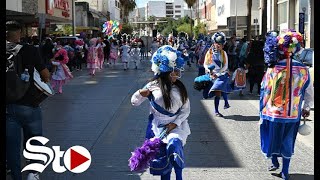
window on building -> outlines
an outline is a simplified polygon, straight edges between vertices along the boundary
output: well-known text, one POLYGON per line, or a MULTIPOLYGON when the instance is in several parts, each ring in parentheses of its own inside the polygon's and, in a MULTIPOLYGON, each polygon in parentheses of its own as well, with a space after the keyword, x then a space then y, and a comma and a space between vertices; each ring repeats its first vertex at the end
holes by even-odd
POLYGON ((173 11, 166 11, 166 14, 173 14, 173 11))
POLYGON ((282 1, 282 2, 278 4, 278 23, 280 24, 287 23, 288 15, 288 2, 286 1, 282 1))
POLYGON ((181 8, 181 5, 176 5, 175 8, 181 8))
POLYGON ((181 10, 175 10, 175 13, 181 13, 181 10))

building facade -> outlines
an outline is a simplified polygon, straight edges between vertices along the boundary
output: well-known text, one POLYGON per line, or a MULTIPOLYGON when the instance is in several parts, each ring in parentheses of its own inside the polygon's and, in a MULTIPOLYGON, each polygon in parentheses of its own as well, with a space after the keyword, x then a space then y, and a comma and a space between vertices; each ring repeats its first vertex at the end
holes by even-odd
POLYGON ((267 30, 278 30, 281 32, 291 28, 297 30, 297 31, 302 30, 305 39, 305 43, 306 47, 314 47, 314 0, 267 0, 267 30), (299 28, 299 18, 300 20, 299 14, 304 12, 304 23, 300 23, 301 28, 299 28))
POLYGON ((23 25, 22 36, 37 36, 43 35, 49 34, 50 30, 50 25, 55 24, 71 24, 73 16, 72 11, 73 5, 72 0, 6 0, 6 20, 15 20, 19 22, 23 25))
POLYGON ((157 18, 169 17, 177 19, 185 16, 185 5, 184 0, 175 0, 173 1, 148 1, 145 11, 145 19, 147 20, 149 16, 154 16, 157 18))

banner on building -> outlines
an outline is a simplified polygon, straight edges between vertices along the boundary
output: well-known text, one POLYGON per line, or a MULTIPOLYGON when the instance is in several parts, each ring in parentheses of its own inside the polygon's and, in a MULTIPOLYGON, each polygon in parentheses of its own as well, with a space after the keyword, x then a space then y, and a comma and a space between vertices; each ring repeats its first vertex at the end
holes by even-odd
POLYGON ((304 27, 305 17, 305 13, 299 13, 299 32, 302 34, 304 34, 304 27))

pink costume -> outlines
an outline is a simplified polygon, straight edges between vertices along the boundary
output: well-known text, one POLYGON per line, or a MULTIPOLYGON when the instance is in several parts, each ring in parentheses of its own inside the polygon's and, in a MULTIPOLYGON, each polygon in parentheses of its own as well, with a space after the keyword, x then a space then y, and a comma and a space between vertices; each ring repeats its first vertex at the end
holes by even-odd
POLYGON ((118 45, 115 45, 113 42, 111 45, 109 59, 114 61, 113 62, 115 65, 115 63, 118 58, 118 45))
POLYGON ((54 57, 54 59, 52 62, 53 65, 57 67, 56 68, 52 75, 52 80, 51 84, 53 89, 58 85, 59 87, 58 93, 62 93, 62 86, 65 84, 66 80, 73 78, 73 76, 70 71, 67 65, 65 64, 67 64, 69 60, 67 51, 64 49, 62 48, 58 50, 54 57))
POLYGON ((98 47, 99 46, 97 49, 97 55, 98 53, 97 57, 98 55, 99 68, 101 69, 103 68, 104 58, 104 53, 103 49, 106 45, 102 42, 103 41, 99 39, 98 41, 99 41, 98 47))
POLYGON ((92 38, 89 43, 90 43, 90 47, 88 48, 87 65, 88 70, 89 68, 90 74, 91 75, 95 75, 95 71, 98 67, 99 69, 99 63, 97 50, 100 46, 101 45, 96 46, 97 40, 96 38, 92 38))

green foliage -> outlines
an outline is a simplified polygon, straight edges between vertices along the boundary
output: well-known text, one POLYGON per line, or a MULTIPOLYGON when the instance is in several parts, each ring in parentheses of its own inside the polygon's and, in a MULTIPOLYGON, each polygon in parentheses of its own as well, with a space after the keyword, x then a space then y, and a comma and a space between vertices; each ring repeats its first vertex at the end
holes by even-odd
POLYGON ((190 24, 186 23, 185 23, 183 24, 182 24, 177 27, 177 31, 180 32, 184 32, 188 34, 190 37, 191 33, 190 24))
POLYGON ((206 34, 206 28, 204 23, 201 23, 196 26, 195 27, 193 31, 194 31, 194 37, 198 37, 199 34, 206 34))
POLYGON ((72 35, 73 33, 72 29, 72 25, 68 24, 66 24, 62 26, 62 30, 64 34, 68 35, 72 35))
POLYGON ((164 23, 158 23, 157 28, 158 31, 161 32, 162 35, 167 36, 174 30, 178 32, 183 31, 189 34, 189 35, 191 34, 190 25, 190 17, 187 16, 182 18, 176 20, 176 19, 171 18, 167 17, 159 19, 159 21, 168 21, 164 23))
POLYGON ((125 23, 126 24, 122 24, 122 28, 121 33, 123 34, 124 33, 128 34, 132 34, 133 30, 133 27, 129 24, 125 23))

